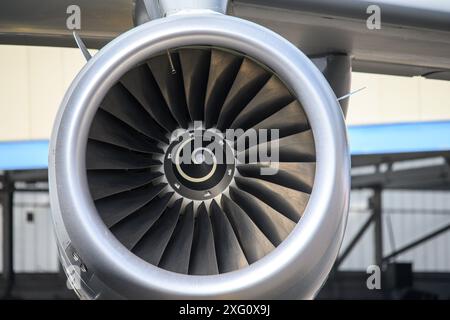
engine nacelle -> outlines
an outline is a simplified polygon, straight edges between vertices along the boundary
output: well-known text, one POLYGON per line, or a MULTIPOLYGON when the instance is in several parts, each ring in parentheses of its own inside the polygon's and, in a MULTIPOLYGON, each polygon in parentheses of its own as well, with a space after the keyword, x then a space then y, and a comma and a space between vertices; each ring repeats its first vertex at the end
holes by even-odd
POLYGON ((196 299, 313 298, 324 282, 335 260, 342 240, 348 209, 350 182, 350 164, 344 119, 337 99, 325 78, 308 58, 287 40, 259 25, 221 14, 188 10, 143 24, 121 35, 98 52, 79 73, 66 94, 59 111, 51 140, 49 166, 51 204, 62 262, 79 296, 83 298, 196 299), (203 142, 208 132, 214 132, 213 147, 228 160, 220 162, 209 145, 202 142, 196 148, 187 143, 199 136, 203 142), (251 131, 274 132, 265 140, 258 135, 255 144, 237 147, 251 131), (232 141, 225 133, 227 129, 240 130, 245 134, 232 141), (261 153, 252 158, 252 152, 261 149, 278 158, 263 159, 261 153), (187 155, 192 163, 175 160, 187 155))

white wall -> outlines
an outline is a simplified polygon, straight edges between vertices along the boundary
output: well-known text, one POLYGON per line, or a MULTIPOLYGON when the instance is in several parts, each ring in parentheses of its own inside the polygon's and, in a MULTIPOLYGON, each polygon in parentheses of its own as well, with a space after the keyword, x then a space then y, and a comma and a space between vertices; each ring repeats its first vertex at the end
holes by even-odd
MULTIPOLYGON (((77 73, 85 63, 83 56, 78 49, 66 48, 35 47, 0 45, 0 141, 32 139, 49 139, 53 121, 60 102, 66 90, 77 73)), ((368 88, 351 97, 348 118, 348 124, 363 124, 388 122, 421 121, 450 119, 450 81, 429 80, 421 78, 411 78, 357 73, 353 73, 352 90, 364 87, 368 88)))
POLYGON ((14 270, 17 272, 57 272, 59 269, 56 241, 50 211, 48 194, 44 192, 16 192, 14 201, 15 205, 14 210, 14 270), (33 217, 33 221, 28 221, 27 216, 30 213, 33 217))
POLYGON ((85 63, 84 59, 78 49, 65 48, 10 46, 0 45, 0 140, 15 140, 48 139, 50 135, 54 118, 60 102, 66 90, 77 73, 85 63))
POLYGON ((352 96, 350 100, 350 104, 348 114, 348 124, 364 124, 419 121, 450 120, 450 81, 434 80, 417 77, 406 77, 379 75, 358 73, 353 73, 352 82, 352 91, 366 86, 366 89, 352 96))

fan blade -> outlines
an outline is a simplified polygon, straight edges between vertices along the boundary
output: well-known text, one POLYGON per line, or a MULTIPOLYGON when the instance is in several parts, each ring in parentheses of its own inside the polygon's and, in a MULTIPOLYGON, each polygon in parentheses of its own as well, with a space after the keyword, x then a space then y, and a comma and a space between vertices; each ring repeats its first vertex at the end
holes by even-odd
POLYGON ((168 108, 154 77, 146 63, 131 70, 121 78, 121 82, 160 126, 170 133, 174 131, 178 126, 175 120, 168 111, 168 108))
POLYGON ((168 51, 167 53, 153 58, 148 61, 148 64, 166 102, 173 116, 181 127, 186 128, 188 127, 190 120, 185 97, 186 97, 184 88, 182 71, 179 56, 177 52, 172 52, 168 51))
POLYGON ((202 121, 204 116, 204 106, 209 70, 211 56, 211 52, 209 50, 201 49, 195 49, 191 48, 189 49, 183 49, 179 50, 179 54, 182 70, 187 103, 191 120, 195 120, 202 121))
POLYGON ((216 251, 219 269, 221 273, 228 272, 242 268, 248 265, 247 260, 237 239, 232 227, 225 214, 216 202, 217 201, 213 200, 210 207, 211 213, 211 221, 213 229, 216 251))
POLYGON ((162 176, 163 174, 159 172, 153 172, 149 170, 119 171, 120 170, 89 170, 87 173, 89 187, 93 200, 97 200, 115 194, 131 190, 140 187, 149 183, 157 178, 162 176))
POLYGON ((242 62, 242 58, 233 54, 224 51, 212 49, 209 75, 205 100, 205 124, 206 128, 210 128, 216 124, 222 106, 238 72, 242 62))
POLYGON ((118 194, 95 201, 95 205, 102 219, 107 227, 111 227, 129 215, 142 207, 146 204, 162 191, 165 188, 166 184, 158 184, 157 186, 149 185, 118 194))
POLYGON ((174 193, 167 193, 160 197, 156 197, 148 203, 138 210, 119 222, 111 228, 111 231, 122 244, 129 249, 133 248, 160 217, 166 208, 173 194, 174 193))
POLYGON ((273 245, 262 232, 241 208, 229 198, 222 194, 221 203, 223 208, 232 226, 242 248, 249 263, 253 263, 266 255, 274 249, 273 245))
POLYGON ((238 187, 247 192, 253 195, 266 203, 276 210, 284 215, 294 222, 298 222, 302 215, 309 199, 309 195, 303 192, 288 188, 269 182, 253 178, 236 177, 235 181, 238 187))
POLYGON ((89 138, 95 140, 111 144, 139 152, 150 153, 158 153, 163 154, 163 151, 157 147, 157 142, 140 133, 134 129, 107 112, 100 109, 96 113, 89 132, 89 138))
POLYGON ((238 165, 237 167, 240 174, 245 177, 256 178, 267 181, 289 188, 311 194, 315 173, 316 164, 313 162, 306 162, 304 163, 274 163, 266 164, 262 163, 258 164, 248 164, 238 165), (261 174, 262 170, 266 168, 270 168, 276 173, 271 175, 267 174, 261 174))
POLYGON ((278 246, 289 234, 295 226, 294 222, 275 210, 265 203, 247 192, 230 187, 230 195, 233 201, 235 201, 247 214, 265 235, 270 240, 274 246, 278 246))
POLYGON ((309 126, 307 119, 302 107, 298 101, 294 101, 289 104, 280 110, 261 121, 253 126, 253 129, 257 130, 264 129, 278 129, 280 138, 284 137, 308 130, 309 126))
POLYGON ((197 210, 197 215, 194 230, 194 236, 192 246, 189 270, 189 274, 196 275, 211 275, 218 274, 218 269, 215 246, 214 241, 214 237, 210 219, 204 202, 202 202, 197 210))
POLYGON ((173 207, 167 209, 150 229, 136 245, 133 249, 133 252, 144 260, 156 266, 158 265, 178 221, 183 199, 179 199, 171 206, 173 207))
POLYGON ((272 76, 257 94, 235 118, 229 127, 236 129, 236 128, 247 129, 275 113, 293 101, 294 98, 284 84, 276 76, 272 76))
POLYGON ((161 162, 153 159, 152 155, 143 153, 135 152, 108 144, 92 140, 88 140, 86 152, 86 167, 88 170, 101 169, 138 169, 147 168, 158 165, 161 165, 161 162))
POLYGON ((217 127, 221 130, 228 128, 235 118, 246 106, 250 102, 266 83, 270 77, 269 73, 259 65, 247 58, 245 58, 242 63, 231 88, 221 109, 217 125, 217 127))
POLYGON ((186 206, 184 214, 180 218, 173 235, 164 253, 159 266, 167 270, 184 274, 188 274, 191 248, 194 230, 194 217, 193 202, 192 202, 186 206))
POLYGON ((274 152, 278 151, 279 162, 315 162, 315 148, 313 136, 311 130, 302 132, 276 140, 270 140, 270 136, 267 140, 269 141, 254 145, 242 152, 242 146, 239 146, 239 152, 238 157, 241 162, 248 162, 243 159, 249 159, 250 163, 255 162, 268 161, 260 156, 270 156, 274 162, 274 152))
POLYGON ((128 90, 120 83, 113 86, 106 96, 101 104, 100 108, 106 111, 140 132, 151 138, 167 143, 168 141, 164 134, 164 130, 158 124, 142 107, 142 106, 128 90))

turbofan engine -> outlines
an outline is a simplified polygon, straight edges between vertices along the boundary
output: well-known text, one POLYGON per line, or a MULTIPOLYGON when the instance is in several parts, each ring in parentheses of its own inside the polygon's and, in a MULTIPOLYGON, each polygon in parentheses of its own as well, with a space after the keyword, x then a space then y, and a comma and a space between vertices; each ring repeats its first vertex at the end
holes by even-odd
POLYGON ((81 298, 188 299, 313 298, 330 272, 341 243, 348 209, 350 164, 343 115, 335 94, 322 74, 302 52, 282 37, 254 23, 224 15, 227 1, 185 1, 188 5, 178 8, 180 1, 160 1, 146 7, 145 16, 153 21, 143 23, 115 39, 96 54, 79 73, 66 94, 59 111, 51 140, 49 168, 51 202, 61 260, 75 290, 81 298))

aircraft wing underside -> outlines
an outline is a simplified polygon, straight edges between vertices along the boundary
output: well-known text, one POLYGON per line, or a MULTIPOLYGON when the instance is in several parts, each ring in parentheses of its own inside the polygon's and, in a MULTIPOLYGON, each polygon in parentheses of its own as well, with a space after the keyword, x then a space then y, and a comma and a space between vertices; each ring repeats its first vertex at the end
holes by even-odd
MULTIPOLYGON (((375 0, 369 2, 362 0, 236 0, 231 2, 229 10, 230 14, 259 23, 283 35, 306 53, 313 56, 328 53, 346 53, 353 57, 353 70, 357 71, 432 78, 450 80, 450 2, 434 0, 433 1, 375 0), (381 29, 369 30, 366 25, 366 20, 370 15, 366 11, 369 4, 379 5, 381 12, 381 29)), ((79 5, 81 9, 81 27, 80 34, 90 48, 100 48, 119 34, 133 27, 133 0, 46 0, 40 1, 16 0, 0 2, 0 44, 60 46, 75 46, 71 33, 66 27, 67 7, 73 4, 79 5)))

